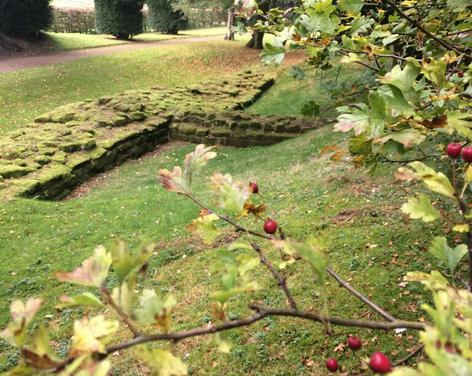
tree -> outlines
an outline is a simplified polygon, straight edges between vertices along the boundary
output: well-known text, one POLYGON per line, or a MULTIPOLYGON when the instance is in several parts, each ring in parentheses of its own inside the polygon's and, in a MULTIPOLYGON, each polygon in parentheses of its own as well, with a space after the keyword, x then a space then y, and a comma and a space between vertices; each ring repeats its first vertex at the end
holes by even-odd
POLYGON ((148 0, 147 3, 149 7, 149 22, 151 27, 157 31, 169 34, 178 34, 179 30, 185 29, 188 24, 188 19, 184 12, 180 9, 175 9, 173 0, 148 0))
POLYGON ((99 33, 110 34, 120 39, 129 39, 138 34, 143 33, 143 16, 142 9, 144 4, 144 0, 95 0, 96 24, 96 28, 99 33))
POLYGON ((0 33, 10 36, 29 38, 37 37, 40 31, 48 28, 52 21, 52 9, 49 3, 51 0, 0 0, 0 33))

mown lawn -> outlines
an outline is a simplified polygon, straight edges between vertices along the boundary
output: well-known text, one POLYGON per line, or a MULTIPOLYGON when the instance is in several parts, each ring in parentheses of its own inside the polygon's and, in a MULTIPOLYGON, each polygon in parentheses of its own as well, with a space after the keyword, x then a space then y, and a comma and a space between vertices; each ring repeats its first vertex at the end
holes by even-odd
POLYGON ((126 41, 117 39, 110 35, 96 34, 68 33, 60 33, 48 32, 44 34, 45 37, 43 42, 45 46, 45 52, 57 52, 75 50, 90 48, 102 47, 121 44, 128 44, 137 43, 145 41, 149 42, 192 37, 202 37, 209 36, 224 35, 227 29, 224 27, 214 27, 212 28, 193 29, 181 31, 176 35, 153 32, 148 32, 135 36, 132 41, 126 41))
MULTIPOLYGON (((187 232, 186 227, 198 214, 198 208, 184 199, 162 190, 156 179, 157 170, 180 164, 185 154, 193 149, 193 145, 173 144, 159 152, 137 161, 131 161, 107 174, 85 196, 61 202, 18 200, 0 204, 0 297, 0 327, 8 321, 8 305, 12 299, 41 295, 47 303, 40 313, 40 321, 51 325, 55 332, 55 343, 59 353, 65 353, 70 341, 60 325, 69 326, 79 310, 71 308, 58 313, 53 310, 57 295, 79 290, 53 280, 53 271, 74 269, 99 244, 108 244, 118 236, 135 246, 145 239, 156 241, 160 245, 152 261, 147 284, 164 293, 173 292, 180 302, 175 314, 175 329, 181 329, 204 324, 211 320, 211 292, 219 288, 220 276, 211 270, 221 248, 205 247, 187 232)), ((407 192, 392 179, 393 166, 381 166, 375 176, 369 176, 364 169, 355 169, 346 156, 337 163, 321 152, 327 145, 344 145, 345 139, 328 125, 294 140, 265 148, 218 148, 218 158, 212 161, 205 173, 227 172, 244 181, 257 181, 272 216, 280 222, 290 237, 304 239, 313 234, 322 234, 328 239, 330 263, 341 275, 392 313, 403 319, 417 319, 423 315, 418 306, 425 300, 418 286, 399 287, 402 277, 409 270, 430 270, 433 262, 425 250, 426 242, 435 230, 406 220, 399 210, 407 192)), ((29 100, 33 107, 42 106, 43 110, 30 109, 19 115, 28 120, 56 104, 157 83, 169 85, 194 81, 213 74, 221 74, 256 62, 257 54, 245 53, 242 57, 224 43, 184 47, 179 46, 179 56, 172 56, 173 48, 98 59, 92 63, 78 62, 22 73, 30 78, 22 81, 22 75, 5 75, 17 93, 35 92, 29 100), (63 68, 68 86, 77 88, 65 98, 66 93, 52 72, 63 68), (114 77, 107 69, 117 74, 116 85, 104 77, 114 77), (84 80, 93 85, 92 78, 98 78, 95 87, 84 84, 84 80), (47 96, 53 96, 52 103, 44 103, 47 96), (52 87, 38 87, 43 81, 52 87)), ((232 352, 228 355, 219 354, 210 339, 191 339, 172 347, 188 363, 193 375, 327 375, 323 365, 326 357, 333 355, 334 348, 358 330, 335 328, 333 336, 327 337, 320 326, 287 319, 268 319, 252 327, 231 332, 232 352)), ((284 74, 277 84, 251 110, 255 112, 297 115, 305 101, 312 99, 323 105, 330 103, 329 93, 322 88, 321 76, 311 77, 299 84, 284 74)), ((323 289, 315 281, 307 265, 297 263, 286 270, 290 285, 302 306, 307 309, 321 306, 323 289)), ((230 301, 230 318, 236 318, 248 313, 247 304, 253 299, 269 305, 284 305, 284 299, 267 271, 261 268, 253 275, 264 289, 230 301)), ((408 332, 401 335, 373 331, 361 334, 366 341, 363 356, 379 348, 398 359, 415 345, 415 334, 408 332)), ((330 314, 356 318, 378 318, 330 280, 323 288, 327 294, 330 314)), ((147 375, 146 370, 130 362, 127 354, 115 357, 114 375, 147 375)), ((332 73, 329 87, 348 87, 363 74, 352 70, 343 72, 336 84, 332 73)), ((336 353, 349 375, 359 370, 359 361, 346 351, 336 353)), ((17 361, 16 353, 2 342, 0 346, 0 364, 9 367, 17 361)), ((17 127, 13 110, 21 102, 19 94, 10 98, 11 113, 2 120, 6 129, 17 127)), ((195 191, 204 200, 211 199, 202 175, 195 191)), ((276 262, 278 254, 269 250, 270 257, 276 262)), ((0 95, 7 95, 6 86, 1 86, 0 95)), ((262 224, 249 222, 258 230, 262 224)))

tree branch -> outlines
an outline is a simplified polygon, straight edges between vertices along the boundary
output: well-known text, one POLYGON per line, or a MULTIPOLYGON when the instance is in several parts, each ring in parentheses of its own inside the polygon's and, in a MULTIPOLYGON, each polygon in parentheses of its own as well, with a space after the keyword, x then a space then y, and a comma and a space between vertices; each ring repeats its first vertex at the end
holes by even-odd
POLYGON ((122 320, 132 333, 135 338, 141 336, 142 334, 138 328, 134 324, 129 317, 122 309, 113 299, 110 293, 106 287, 103 285, 100 289, 101 294, 104 299, 115 311, 121 320, 122 320))
POLYGON ((405 357, 394 362, 393 365, 396 366, 403 364, 416 355, 421 352, 424 348, 424 344, 421 344, 409 354, 405 357))
POLYGON ((353 288, 349 283, 344 280, 332 269, 329 266, 327 269, 328 274, 334 278, 335 280, 339 282, 341 286, 348 290, 351 294, 363 302, 370 307, 379 314, 386 319, 391 322, 397 321, 397 319, 376 304, 361 293, 353 288))
POLYGON ((297 305, 295 300, 288 287, 286 282, 286 278, 281 275, 275 268, 272 264, 265 256, 262 249, 255 243, 251 243, 252 248, 258 253, 262 264, 263 264, 267 267, 278 282, 279 286, 284 292, 288 300, 289 304, 292 309, 297 310, 297 305))
POLYGON ((447 50, 452 50, 457 52, 461 54, 464 53, 468 58, 472 57, 471 55, 467 54, 466 50, 450 44, 427 30, 417 21, 412 18, 402 11, 398 5, 394 1, 390 0, 384 0, 387 4, 391 6, 400 16, 409 22, 420 30, 447 50))

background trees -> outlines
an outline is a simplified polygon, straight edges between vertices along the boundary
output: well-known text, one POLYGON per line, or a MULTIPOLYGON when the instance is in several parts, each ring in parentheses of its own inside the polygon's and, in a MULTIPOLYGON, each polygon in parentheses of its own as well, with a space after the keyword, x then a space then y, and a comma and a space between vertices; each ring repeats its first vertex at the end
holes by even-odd
POLYGON ((0 0, 0 33, 3 33, 9 36, 32 38, 36 37, 40 31, 47 28, 52 21, 52 9, 49 4, 50 0, 0 0))
POLYGON ((129 39, 138 34, 143 33, 143 16, 142 9, 144 4, 144 0, 95 0, 96 24, 96 28, 99 33, 110 34, 120 39, 129 39))
POLYGON ((188 18, 182 10, 174 8, 175 2, 171 0, 148 0, 147 3, 149 7, 149 24, 151 28, 157 31, 170 34, 177 34, 179 30, 185 29, 188 24, 188 18))

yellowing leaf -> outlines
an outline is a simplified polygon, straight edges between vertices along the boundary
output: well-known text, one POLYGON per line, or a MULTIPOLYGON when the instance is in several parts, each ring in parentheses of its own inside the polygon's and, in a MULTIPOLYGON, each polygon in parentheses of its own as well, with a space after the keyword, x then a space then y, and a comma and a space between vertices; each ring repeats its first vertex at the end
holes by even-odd
POLYGON ((211 179, 213 192, 216 194, 217 206, 231 214, 239 215, 243 212, 244 206, 251 193, 251 190, 249 186, 240 182, 235 182, 229 174, 222 175, 218 173, 213 175, 211 179))
POLYGON ((207 215, 201 216, 192 222, 192 224, 188 226, 188 230, 196 234, 201 237, 206 244, 212 244, 215 240, 221 233, 219 229, 216 227, 215 223, 219 221, 219 217, 215 214, 211 214, 207 215))
POLYGON ((74 334, 72 338, 72 348, 71 352, 72 356, 80 355, 86 353, 92 353, 96 352, 105 353, 106 349, 105 347, 109 340, 111 339, 110 336, 118 331, 119 325, 118 321, 112 320, 106 320, 102 314, 91 319, 85 318, 79 321, 75 321, 74 326, 74 334))
POLYGON ((146 324, 151 324, 156 325, 157 328, 165 332, 169 331, 171 327, 172 313, 177 302, 174 297, 170 295, 163 297, 158 296, 155 290, 151 289, 144 289, 139 299, 139 307, 135 310, 135 314, 139 322, 146 324))
POLYGON ((79 306, 77 305, 86 306, 97 308, 103 307, 103 304, 97 296, 89 292, 83 293, 72 297, 64 295, 59 298, 59 304, 55 306, 57 309, 61 309, 73 306, 79 306))
POLYGON ((0 332, 0 338, 2 338, 15 347, 20 347, 23 345, 26 329, 33 319, 42 304, 42 299, 31 298, 24 304, 21 300, 16 300, 12 302, 10 309, 12 320, 5 329, 0 332))
POLYGON ((41 327, 35 335, 33 341, 33 345, 30 347, 22 349, 22 354, 25 360, 26 364, 33 366, 35 369, 46 370, 50 370, 54 369, 58 367, 60 363, 60 359, 55 355, 49 343, 49 339, 47 331, 44 327, 41 327))
POLYGON ((194 152, 187 154, 184 161, 184 170, 187 171, 195 172, 200 169, 211 159, 215 158, 217 155, 216 153, 211 151, 214 147, 206 147, 202 144, 196 146, 194 152))
POLYGON ((149 259, 152 255, 155 247, 154 244, 150 244, 143 246, 136 252, 132 252, 126 245, 124 241, 118 240, 110 249, 112 260, 113 270, 116 274, 121 284, 132 271, 142 267, 149 259))
POLYGON ((454 199, 454 190, 447 176, 440 172, 437 172, 433 169, 421 162, 416 161, 409 164, 410 166, 414 168, 418 177, 423 180, 426 186, 432 191, 446 196, 454 199))
POLYGON ((150 367, 152 371, 152 375, 157 376, 183 376, 187 375, 187 366, 178 358, 169 352, 161 349, 142 348, 142 349, 137 350, 136 355, 146 363, 150 367))
POLYGON ((97 247, 93 256, 85 260, 80 267, 71 272, 60 272, 56 273, 56 277, 59 281, 77 284, 85 286, 100 287, 104 282, 108 275, 109 269, 112 263, 112 257, 103 246, 97 247))
POLYGON ((122 285, 114 288, 112 292, 112 298, 115 303, 123 310, 123 312, 129 316, 131 315, 131 310, 134 294, 133 290, 129 288, 128 283, 123 283, 122 285))
POLYGON ((453 231, 461 233, 465 233, 469 231, 469 225, 467 224, 457 224, 453 226, 453 231))
POLYGON ((415 219, 421 219, 425 222, 432 222, 440 217, 439 213, 433 206, 431 202, 429 197, 422 194, 420 194, 416 197, 410 197, 407 203, 403 204, 401 209, 404 213, 409 215, 410 218, 415 219))
POLYGON ((164 188, 169 191, 173 192, 182 193, 189 193, 190 191, 189 182, 183 175, 182 169, 178 166, 175 166, 172 172, 166 169, 160 169, 159 174, 160 181, 164 188))

